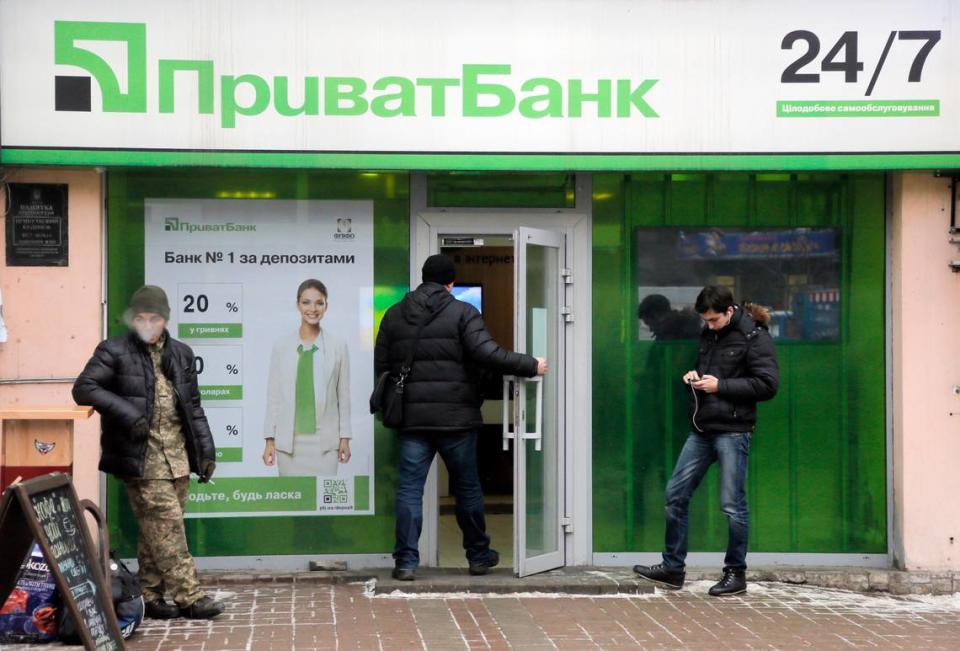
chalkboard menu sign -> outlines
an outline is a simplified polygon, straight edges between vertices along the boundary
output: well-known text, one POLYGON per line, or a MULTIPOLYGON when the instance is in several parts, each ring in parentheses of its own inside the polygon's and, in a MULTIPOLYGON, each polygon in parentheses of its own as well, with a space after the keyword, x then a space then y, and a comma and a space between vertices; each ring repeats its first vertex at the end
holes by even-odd
POLYGON ((36 540, 41 547, 68 609, 78 624, 78 631, 85 647, 90 651, 123 651, 124 645, 113 608, 111 595, 105 576, 101 557, 97 554, 83 516, 83 512, 69 477, 60 473, 53 473, 8 487, 0 504, 0 539, 3 549, 0 559, 0 603, 4 602, 15 585, 21 563, 36 540))
POLYGON ((30 184, 8 183, 9 208, 6 214, 6 266, 68 266, 68 222, 67 207, 68 186, 64 184, 30 184))

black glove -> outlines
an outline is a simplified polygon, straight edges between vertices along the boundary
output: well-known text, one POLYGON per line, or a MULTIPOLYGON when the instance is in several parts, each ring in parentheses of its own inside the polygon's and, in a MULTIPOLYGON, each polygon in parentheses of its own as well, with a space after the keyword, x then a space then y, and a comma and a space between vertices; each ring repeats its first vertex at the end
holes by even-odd
POLYGON ((141 417, 133 425, 130 433, 132 438, 136 441, 146 440, 148 437, 150 428, 145 418, 141 417))
POLYGON ((205 483, 209 482, 213 475, 216 467, 216 463, 212 459, 207 461, 203 462, 202 469, 198 479, 199 483, 205 483))

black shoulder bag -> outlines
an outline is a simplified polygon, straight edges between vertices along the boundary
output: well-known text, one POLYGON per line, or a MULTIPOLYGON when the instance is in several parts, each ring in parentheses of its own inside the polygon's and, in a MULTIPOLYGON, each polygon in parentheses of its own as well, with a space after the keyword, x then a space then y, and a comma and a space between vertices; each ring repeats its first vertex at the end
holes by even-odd
POLYGON ((396 429, 402 426, 403 420, 403 396, 405 388, 405 383, 411 372, 415 354, 423 329, 430 318, 428 314, 418 327, 413 344, 401 368, 399 376, 394 376, 388 371, 381 373, 377 380, 373 391, 370 397, 370 413, 378 415, 382 423, 387 427, 396 429))

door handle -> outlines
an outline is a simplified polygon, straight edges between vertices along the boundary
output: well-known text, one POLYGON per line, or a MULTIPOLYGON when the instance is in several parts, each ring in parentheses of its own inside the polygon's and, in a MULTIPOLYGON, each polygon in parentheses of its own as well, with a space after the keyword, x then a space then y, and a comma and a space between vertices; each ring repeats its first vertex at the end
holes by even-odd
POLYGON ((515 439, 514 424, 514 420, 511 416, 510 409, 510 404, 512 388, 516 381, 516 376, 504 376, 503 381, 502 412, 502 447, 503 451, 509 451, 510 445, 510 440, 515 439))
POLYGON ((542 376, 536 376, 524 379, 525 385, 536 384, 535 415, 534 419, 535 427, 534 432, 522 432, 522 438, 526 440, 535 440, 535 451, 542 451, 543 413, 543 387, 544 385, 542 376))
MULTIPOLYGON (((543 411, 543 378, 539 376, 531 378, 520 379, 515 376, 504 376, 502 403, 502 449, 507 452, 510 447, 510 440, 533 440, 535 444, 535 451, 542 451, 543 411), (526 416, 524 403, 526 398, 526 390, 530 384, 536 384, 535 414, 534 419, 535 428, 533 432, 522 431, 518 434, 521 419, 521 415, 526 416), (520 382, 524 383, 522 400, 520 389, 520 382), (510 409, 510 402, 513 398, 513 410, 510 409)), ((523 429, 527 428, 524 423, 523 429)))

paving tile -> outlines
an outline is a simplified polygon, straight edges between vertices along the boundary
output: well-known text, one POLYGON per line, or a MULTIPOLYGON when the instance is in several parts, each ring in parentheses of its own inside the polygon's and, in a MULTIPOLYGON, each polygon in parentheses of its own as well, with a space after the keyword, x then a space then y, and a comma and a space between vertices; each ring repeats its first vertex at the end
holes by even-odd
MULTIPOLYGON (((445 651, 455 650, 705 649, 878 649, 957 649, 960 638, 960 596, 925 597, 853 592, 795 584, 752 583, 746 595, 719 600, 706 595, 712 580, 692 581, 682 591, 639 594, 453 594, 375 595, 363 584, 279 581, 220 584, 218 596, 228 599, 227 613, 213 621, 147 620, 127 645, 130 651, 186 651, 372 649, 379 651, 422 649, 445 651)), ((5 645, 4 651, 30 649, 23 645, 5 645)))

